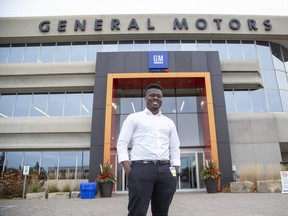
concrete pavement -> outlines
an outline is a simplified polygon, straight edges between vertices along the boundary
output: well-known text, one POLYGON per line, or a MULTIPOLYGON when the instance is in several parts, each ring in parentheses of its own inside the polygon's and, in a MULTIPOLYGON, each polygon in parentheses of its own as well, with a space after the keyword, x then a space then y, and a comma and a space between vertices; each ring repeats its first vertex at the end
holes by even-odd
MULTIPOLYGON (((205 192, 177 192, 174 197, 173 201, 170 208, 170 212, 169 216, 188 216, 197 215, 214 216, 231 216, 288 216, 288 194, 276 193, 226 193, 208 194, 205 192)), ((109 198, 100 198, 97 195, 95 199, 83 199, 79 198, 73 199, 52 199, 40 200, 36 199, 32 200, 0 200, 0 216, 72 216, 76 215, 83 216, 103 216, 107 215, 116 216, 123 216, 127 215, 128 194, 114 194, 109 198)), ((151 216, 150 209, 147 216, 151 216)))

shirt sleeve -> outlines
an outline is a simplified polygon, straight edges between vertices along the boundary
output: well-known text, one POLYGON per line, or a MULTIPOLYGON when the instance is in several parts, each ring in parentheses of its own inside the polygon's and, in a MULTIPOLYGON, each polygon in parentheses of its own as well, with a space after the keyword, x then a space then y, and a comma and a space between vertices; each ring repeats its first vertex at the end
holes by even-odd
POLYGON ((173 123, 172 129, 170 137, 170 158, 171 166, 179 166, 181 165, 180 156, 180 142, 178 134, 176 128, 175 124, 173 123))
POLYGON ((132 115, 129 115, 125 120, 123 123, 122 128, 121 128, 117 144, 117 146, 118 162, 120 163, 123 161, 129 161, 128 146, 132 137, 134 129, 134 127, 132 115))

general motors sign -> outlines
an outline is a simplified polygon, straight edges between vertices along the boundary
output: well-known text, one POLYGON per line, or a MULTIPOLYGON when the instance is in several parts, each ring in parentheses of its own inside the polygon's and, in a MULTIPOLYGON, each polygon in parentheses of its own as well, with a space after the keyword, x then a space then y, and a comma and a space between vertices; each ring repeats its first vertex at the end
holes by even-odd
POLYGON ((149 68, 150 70, 157 69, 163 69, 163 70, 168 68, 168 52, 162 51, 151 51, 153 52, 149 52, 149 68))

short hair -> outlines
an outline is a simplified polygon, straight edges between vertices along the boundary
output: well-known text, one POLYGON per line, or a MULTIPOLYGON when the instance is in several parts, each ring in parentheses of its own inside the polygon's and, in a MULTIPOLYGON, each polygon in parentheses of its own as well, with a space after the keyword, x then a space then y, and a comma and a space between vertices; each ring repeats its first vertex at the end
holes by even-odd
POLYGON ((146 88, 146 94, 148 90, 151 89, 160 89, 158 90, 162 91, 162 86, 160 84, 156 83, 150 83, 146 88))

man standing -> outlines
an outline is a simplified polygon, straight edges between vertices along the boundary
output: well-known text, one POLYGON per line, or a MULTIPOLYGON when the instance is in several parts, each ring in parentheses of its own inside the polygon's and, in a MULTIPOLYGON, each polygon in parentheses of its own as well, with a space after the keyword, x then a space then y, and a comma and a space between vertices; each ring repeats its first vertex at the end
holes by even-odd
POLYGON ((121 163, 128 177, 129 202, 128 205, 128 216, 145 216, 148 210, 151 199, 151 209, 153 216, 167 216, 172 199, 176 190, 177 180, 177 174, 179 170, 180 162, 180 143, 175 124, 172 120, 162 114, 160 110, 163 95, 162 88, 159 84, 154 83, 147 86, 145 95, 146 107, 144 111, 131 114, 125 120, 121 129, 117 144, 118 161, 121 163), (130 142, 132 143, 131 156, 131 160, 129 160, 128 150, 128 146, 130 142))

